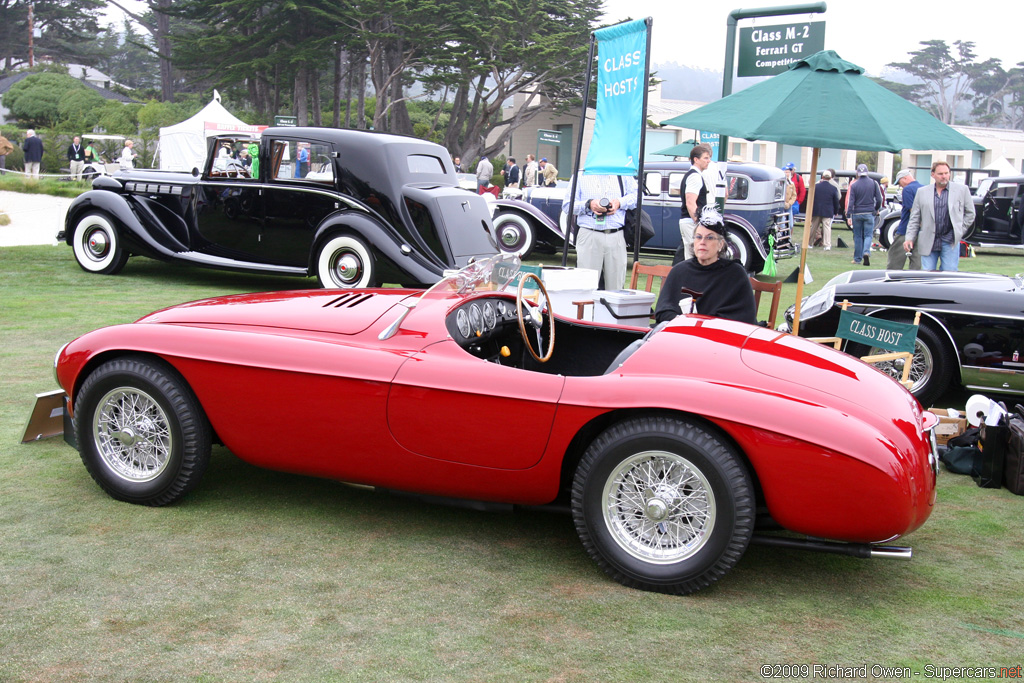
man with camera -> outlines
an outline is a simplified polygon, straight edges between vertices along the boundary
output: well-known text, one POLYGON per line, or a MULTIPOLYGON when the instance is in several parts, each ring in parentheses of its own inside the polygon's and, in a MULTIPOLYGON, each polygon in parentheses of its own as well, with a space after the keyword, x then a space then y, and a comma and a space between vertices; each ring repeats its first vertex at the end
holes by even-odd
MULTIPOLYGON (((621 289, 625 281, 627 250, 623 229, 627 210, 637 208, 637 183, 633 177, 608 174, 585 175, 581 172, 577 180, 573 210, 578 229, 576 236, 577 267, 597 270, 603 277, 603 288, 609 290, 621 289)), ((562 204, 562 211, 568 214, 570 199, 568 193, 562 204)))

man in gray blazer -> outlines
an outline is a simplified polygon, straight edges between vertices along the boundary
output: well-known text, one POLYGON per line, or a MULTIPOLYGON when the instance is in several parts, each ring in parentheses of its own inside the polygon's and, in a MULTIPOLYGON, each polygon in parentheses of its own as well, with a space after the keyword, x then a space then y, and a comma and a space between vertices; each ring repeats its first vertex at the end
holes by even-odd
POLYGON ((959 243, 967 229, 973 225, 975 218, 975 209, 969 188, 962 184, 950 181, 950 167, 945 161, 937 161, 932 164, 931 173, 933 183, 920 189, 916 194, 910 216, 903 248, 909 254, 919 241, 917 252, 920 256, 922 270, 938 271, 941 260, 941 271, 958 271, 959 243))

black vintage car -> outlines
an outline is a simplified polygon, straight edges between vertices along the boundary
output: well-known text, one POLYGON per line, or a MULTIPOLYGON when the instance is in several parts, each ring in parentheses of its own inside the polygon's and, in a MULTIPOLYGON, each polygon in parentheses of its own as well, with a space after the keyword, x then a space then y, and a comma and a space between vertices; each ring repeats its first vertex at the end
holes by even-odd
MULTIPOLYGON (((836 333, 842 301, 849 301, 851 311, 894 321, 911 322, 917 310, 922 313, 910 378, 913 382, 912 392, 926 408, 954 383, 988 392, 1024 394, 1024 278, 965 272, 894 271, 862 270, 843 272, 802 302, 799 334, 806 337, 830 337, 836 333)), ((847 342, 846 352, 859 356, 875 352, 860 345, 847 342)), ((790 307, 779 330, 789 332, 793 325, 794 307, 790 307)), ((902 361, 895 361, 886 371, 895 376, 902 372, 902 361)))
POLYGON ((72 246, 78 263, 87 271, 109 275, 122 270, 130 254, 225 269, 317 277, 323 287, 356 288, 392 283, 420 287, 438 281, 446 269, 462 267, 473 258, 498 253, 486 201, 459 189, 449 153, 439 145, 408 137, 340 129, 283 127, 265 129, 257 141, 233 136, 209 138, 209 154, 203 170, 190 173, 135 170, 95 179, 92 190, 78 197, 69 208, 63 229, 56 238, 72 246))
POLYGON ((995 177, 982 181, 975 197, 976 218, 973 227, 965 234, 963 239, 974 246, 985 247, 1024 247, 1024 216, 1021 211, 1024 194, 1024 176, 1012 176, 1010 177, 995 177))

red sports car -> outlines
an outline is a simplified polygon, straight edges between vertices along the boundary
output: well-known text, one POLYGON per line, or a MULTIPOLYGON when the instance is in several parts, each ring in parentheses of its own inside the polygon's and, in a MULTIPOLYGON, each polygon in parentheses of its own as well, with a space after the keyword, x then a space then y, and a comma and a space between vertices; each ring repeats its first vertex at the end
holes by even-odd
POLYGON ((322 290, 229 296, 170 307, 129 324, 96 330, 66 345, 55 358, 56 373, 75 418, 68 435, 95 481, 115 499, 149 505, 172 504, 199 483, 216 440, 245 461, 262 467, 444 498, 526 505, 569 504, 583 545, 604 571, 627 586, 669 593, 687 593, 706 587, 733 567, 752 541, 864 555, 908 556, 909 549, 876 546, 913 531, 926 520, 934 504, 937 460, 931 431, 936 419, 892 379, 846 354, 770 329, 697 315, 685 316, 650 330, 555 317, 537 276, 519 277, 516 257, 501 254, 470 265, 425 291, 400 289, 322 290))

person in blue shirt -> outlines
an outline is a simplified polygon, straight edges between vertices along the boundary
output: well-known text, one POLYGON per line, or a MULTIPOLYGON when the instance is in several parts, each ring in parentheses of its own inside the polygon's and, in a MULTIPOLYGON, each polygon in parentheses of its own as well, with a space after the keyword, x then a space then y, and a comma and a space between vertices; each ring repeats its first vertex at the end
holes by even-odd
MULTIPOLYGON (((638 185, 633 177, 608 174, 596 174, 588 175, 580 173, 577 181, 573 210, 579 229, 576 235, 577 267, 597 270, 603 278, 603 290, 617 290, 623 287, 626 272, 627 250, 623 229, 627 210, 636 208, 638 185)), ((562 212, 568 214, 571 194, 567 192, 562 205, 562 212)))
POLYGON ((900 221, 893 240, 887 252, 887 270, 903 270, 908 260, 910 270, 921 270, 921 256, 915 248, 909 254, 904 250, 904 245, 908 224, 916 193, 923 185, 915 179, 911 170, 903 169, 896 174, 895 182, 901 189, 901 200, 902 208, 900 221))

